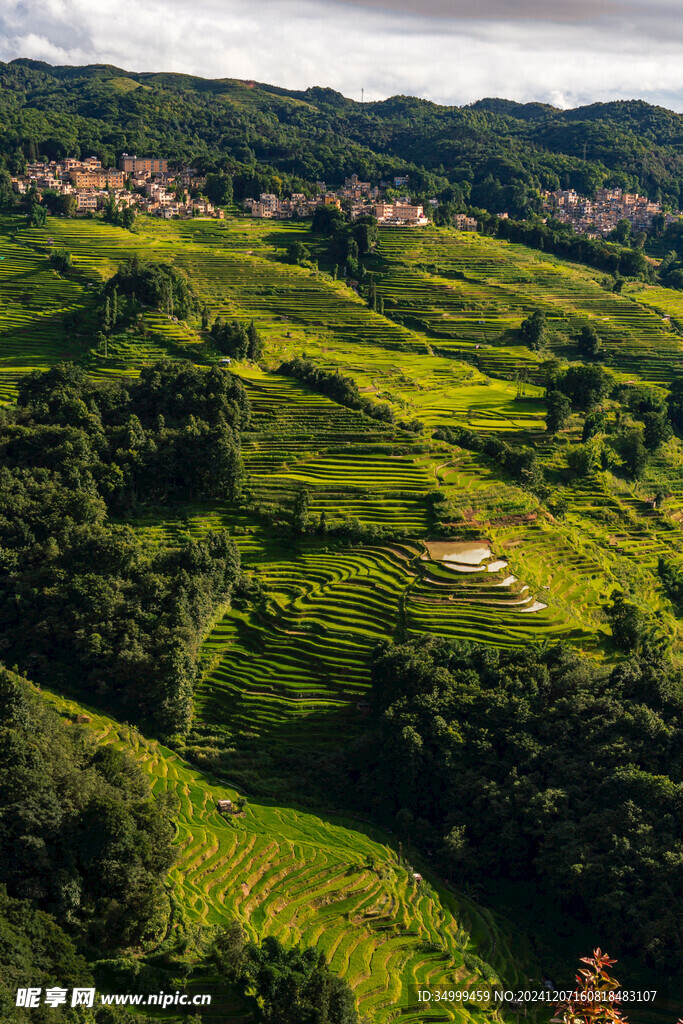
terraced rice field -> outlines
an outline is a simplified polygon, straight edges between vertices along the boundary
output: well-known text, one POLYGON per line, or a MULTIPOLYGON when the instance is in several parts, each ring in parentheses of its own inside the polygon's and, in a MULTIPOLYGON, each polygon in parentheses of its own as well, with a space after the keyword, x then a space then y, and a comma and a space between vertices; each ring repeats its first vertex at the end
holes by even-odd
MULTIPOLYGON (((133 524, 152 546, 216 528, 229 530, 264 594, 259 602, 228 611, 206 638, 196 706, 195 749, 246 750, 258 758, 289 749, 319 757, 362 731, 372 652, 379 641, 429 632, 502 646, 562 640, 603 658, 608 631, 604 609, 613 588, 636 574, 652 610, 671 619, 655 575, 658 555, 683 553, 683 458, 678 441, 656 458, 637 485, 604 471, 562 487, 568 511, 557 520, 489 458, 433 438, 434 428, 462 426, 533 446, 562 486, 566 481, 567 453, 580 437, 577 421, 555 442, 548 441, 538 358, 519 345, 518 324, 533 308, 544 308, 556 332, 555 351, 576 357, 569 335, 593 322, 611 353, 613 367, 626 378, 665 383, 678 373, 683 350, 676 320, 683 298, 670 290, 629 286, 621 296, 603 290, 598 274, 517 246, 451 231, 383 231, 373 261, 380 293, 387 301, 387 317, 372 312, 355 292, 325 273, 290 266, 281 257, 293 237, 320 246, 303 225, 204 221, 160 223, 141 219, 135 234, 91 220, 58 220, 39 230, 6 223, 0 246, 0 400, 12 400, 20 374, 70 356, 83 361, 94 375, 130 376, 159 355, 189 355, 200 363, 216 357, 196 317, 183 325, 153 309, 144 311, 145 333, 115 335, 105 358, 87 335, 94 287, 131 254, 171 261, 186 271, 211 314, 255 322, 267 345, 262 365, 232 364, 250 397, 254 421, 242 437, 246 484, 243 504, 216 503, 149 513, 133 524), (391 403, 399 420, 417 418, 425 427, 416 433, 380 422, 337 404, 276 371, 282 359, 305 353, 327 369, 342 369, 373 400, 391 403), (321 531, 295 538, 286 523, 300 491, 308 492, 311 524, 349 520, 386 531, 361 545, 321 531), (470 565, 444 557, 436 541, 472 541, 491 552, 470 565), (46 256, 53 244, 71 251, 76 273, 65 281, 50 268, 46 256), (431 504, 435 490, 445 494, 453 522, 437 528, 431 504), (79 311, 87 328, 70 340, 65 321, 79 311), (651 495, 664 484, 669 494, 664 510, 652 508, 651 495)), ((97 716, 102 739, 132 745, 160 788, 174 787, 183 803, 173 883, 178 900, 177 929, 193 922, 215 924, 236 913, 252 933, 319 945, 354 988, 361 1008, 373 1021, 490 1020, 484 1013, 417 1007, 417 983, 474 985, 492 973, 473 958, 476 951, 497 972, 516 971, 508 934, 485 913, 428 878, 421 888, 399 864, 390 838, 359 822, 302 812, 292 807, 250 803, 246 817, 227 821, 215 812, 215 799, 233 792, 140 737, 97 716)))
POLYGON ((628 289, 621 296, 605 290, 601 284, 604 275, 521 246, 467 233, 429 229, 417 234, 409 229, 383 230, 377 250, 378 291, 404 319, 422 323, 438 349, 456 355, 468 354, 486 373, 524 371, 533 378, 534 370, 528 350, 520 348, 514 333, 524 319, 537 308, 543 309, 555 334, 553 349, 572 358, 578 357, 568 338, 588 323, 596 327, 616 369, 655 382, 666 382, 683 371, 683 346, 679 332, 673 331, 649 305, 648 291, 628 289))
POLYGON ((523 980, 515 965, 530 964, 528 951, 517 943, 508 925, 449 889, 420 867, 423 881, 416 881, 404 856, 401 864, 395 839, 360 820, 249 801, 243 815, 227 818, 218 813, 216 800, 240 795, 228 783, 203 775, 169 750, 75 703, 51 696, 57 707, 72 718, 85 711, 100 741, 115 744, 132 752, 147 772, 155 792, 173 791, 180 801, 176 846, 179 857, 171 872, 174 909, 171 933, 180 936, 192 925, 217 926, 236 918, 253 939, 272 934, 288 944, 299 943, 325 952, 333 969, 350 982, 360 1009, 374 1022, 397 1021, 419 1024, 430 1021, 476 1022, 509 1019, 490 1009, 470 1010, 452 1003, 433 1008, 417 1001, 418 988, 490 991, 494 985, 514 987, 523 980))
POLYGON ((65 326, 66 319, 74 313, 88 308, 88 296, 81 284, 62 279, 48 262, 47 257, 22 244, 13 233, 0 234, 0 402, 12 400, 15 393, 17 380, 24 374, 66 357, 80 359, 84 352, 83 345, 69 334, 65 326))
POLYGON ((523 542, 532 552, 520 555, 519 540, 511 540, 509 555, 501 532, 501 546, 476 570, 432 559, 423 543, 332 550, 322 547, 266 562, 247 562, 269 596, 268 604, 252 614, 231 612, 213 631, 204 645, 209 668, 198 692, 198 729, 212 735, 224 728, 227 737, 244 735, 309 750, 335 744, 340 729, 354 732, 359 723, 357 705, 367 697, 370 655, 379 641, 427 632, 506 646, 545 639, 574 641, 587 651, 597 644, 602 626, 589 607, 574 604, 580 591, 584 602, 599 599, 604 584, 603 567, 566 546, 564 564, 552 565, 562 545, 548 524, 547 532, 539 527, 538 538, 528 531, 523 542))
MULTIPOLYGON (((243 437, 248 502, 276 514, 291 507, 302 488, 309 492, 311 520, 348 518, 391 530, 398 537, 425 538, 430 530, 429 492, 443 488, 467 535, 478 532, 515 544, 525 583, 543 607, 524 615, 498 593, 495 600, 472 579, 451 584, 405 574, 405 559, 396 557, 389 590, 380 597, 387 615, 373 624, 374 605, 352 604, 339 634, 343 657, 324 644, 328 659, 296 637, 301 622, 273 625, 279 615, 302 616, 290 594, 309 593, 308 557, 333 565, 333 553, 314 550, 274 557, 263 530, 237 509, 194 510, 190 531, 201 531, 216 521, 234 528, 246 563, 259 568, 278 614, 254 627, 232 616, 224 635, 239 638, 242 651, 273 647, 272 662, 300 666, 281 686, 278 698, 264 699, 270 675, 263 659, 249 670, 266 721, 309 708, 310 693, 325 693, 322 704, 339 702, 339 664, 344 663, 348 705, 367 681, 367 656, 380 631, 428 629, 508 644, 535 636, 564 637, 590 647, 605 631, 598 611, 614 581, 609 559, 615 555, 654 564, 658 553, 680 549, 679 531, 650 512, 645 483, 622 496, 601 476, 569 490, 570 508, 562 526, 538 515, 538 503, 485 458, 432 440, 433 427, 463 425, 545 448, 542 388, 527 382, 524 395, 506 377, 522 359, 531 378, 537 364, 528 351, 506 343, 523 317, 540 304, 555 325, 568 331, 592 321, 615 352, 633 348, 651 380, 672 375, 680 339, 654 308, 677 294, 661 289, 640 289, 632 296, 605 292, 596 273, 518 246, 448 230, 383 230, 375 258, 380 290, 405 325, 372 312, 350 288, 326 274, 288 265, 281 257, 293 237, 311 240, 304 225, 203 221, 161 223, 140 218, 135 234, 92 220, 55 220, 44 231, 15 225, 7 262, 0 261, 0 295, 11 296, 23 271, 52 288, 34 319, 40 324, 48 308, 69 309, 66 299, 78 297, 86 309, 88 284, 109 275, 123 258, 134 254, 172 261, 185 270, 213 313, 256 321, 267 342, 266 370, 245 364, 232 366, 248 390, 254 411, 253 429, 243 437), (303 352, 354 377, 365 395, 392 403, 399 417, 420 419, 427 433, 415 434, 368 419, 272 372, 280 358, 303 352), (50 243, 71 251, 80 282, 61 280, 45 265, 50 243), (292 577, 283 596, 277 572, 268 579, 262 561, 292 577)), ((106 361, 100 352, 89 362, 94 373, 136 373, 141 364, 179 346, 203 359, 208 346, 195 324, 182 324, 151 310, 145 314, 149 340, 117 338, 106 361)), ((306 600, 320 603, 313 621, 325 624, 337 596, 325 596, 328 581, 306 600)), ((240 692, 250 715, 242 674, 226 666, 219 684, 240 692)), ((52 349, 36 350, 36 361, 44 365, 65 352, 64 340, 52 331, 52 349)), ((369 556, 367 567, 351 574, 383 586, 380 568, 369 556)), ((178 525, 160 518, 149 532, 155 544, 178 525)), ((683 500, 683 474, 672 481, 671 508, 683 500)), ((6 393, 10 396, 13 378, 5 360, 6 393)))

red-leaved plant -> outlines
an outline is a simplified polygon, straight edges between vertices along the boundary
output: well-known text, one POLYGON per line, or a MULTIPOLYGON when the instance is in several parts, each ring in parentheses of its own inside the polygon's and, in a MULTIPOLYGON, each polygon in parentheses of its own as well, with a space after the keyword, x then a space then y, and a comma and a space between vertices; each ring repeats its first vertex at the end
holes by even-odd
POLYGON ((591 957, 581 958, 581 962, 588 966, 579 970, 576 976, 576 988, 569 999, 555 1006, 556 1013, 550 1024, 628 1024, 620 1009, 619 982, 607 972, 616 962, 597 948, 591 957))
MULTIPOLYGON (((588 966, 579 970, 576 976, 577 986, 569 999, 555 1005, 556 1013, 549 1024, 629 1024, 620 1009, 619 982, 607 972, 617 961, 609 958, 599 948, 593 951, 593 957, 581 958, 581 962, 588 966)), ((677 1024, 683 1024, 683 1019, 679 1019, 677 1024)))

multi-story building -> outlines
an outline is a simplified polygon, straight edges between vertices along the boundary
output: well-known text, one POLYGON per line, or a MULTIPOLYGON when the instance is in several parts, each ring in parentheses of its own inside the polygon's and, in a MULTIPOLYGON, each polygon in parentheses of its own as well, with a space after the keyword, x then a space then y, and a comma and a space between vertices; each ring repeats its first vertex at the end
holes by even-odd
POLYGON ((478 227, 478 223, 477 219, 468 216, 464 214, 456 214, 453 218, 453 223, 456 229, 463 231, 476 231, 478 227))
POLYGON ((77 192, 77 213, 95 212, 101 199, 103 201, 102 194, 94 192, 77 192))
POLYGON ((108 169, 101 168, 94 170, 73 169, 69 173, 70 180, 77 189, 111 188, 109 189, 122 188, 124 184, 124 172, 112 168, 108 169))
POLYGON ((139 157, 135 155, 131 156, 124 152, 119 161, 119 169, 126 174, 136 174, 141 172, 149 175, 157 172, 164 173, 168 173, 168 160, 161 158, 139 157))
POLYGON ((429 220, 424 213, 423 205, 413 205, 409 203, 399 201, 395 203, 377 203, 374 207, 374 214, 379 224, 387 226, 420 226, 428 224, 429 220))
POLYGON ((261 194, 259 198, 260 203, 268 210, 275 212, 279 209, 279 200, 277 196, 273 194, 261 194))
POLYGON ((244 205, 251 204, 252 217, 269 219, 276 218, 280 209, 280 202, 277 196, 273 194, 261 194, 259 200, 248 200, 244 205))
POLYGON ((251 208, 252 216, 256 218, 269 219, 274 219, 278 212, 262 202, 257 202, 255 200, 251 208))

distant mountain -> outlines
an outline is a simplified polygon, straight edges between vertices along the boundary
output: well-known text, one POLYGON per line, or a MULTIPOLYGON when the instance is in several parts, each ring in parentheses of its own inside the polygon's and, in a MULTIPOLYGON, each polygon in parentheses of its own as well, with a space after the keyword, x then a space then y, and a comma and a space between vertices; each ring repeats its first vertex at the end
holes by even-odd
POLYGON ((501 98, 485 98, 469 105, 469 109, 490 111, 490 112, 527 121, 541 120, 553 115, 561 113, 560 109, 547 104, 532 102, 523 104, 501 98))
POLYGON ((486 98, 464 107, 443 106, 408 95, 362 104, 327 88, 313 87, 303 91, 235 79, 209 80, 179 73, 131 72, 109 65, 54 67, 44 62, 19 59, 0 66, 0 157, 11 171, 28 158, 96 154, 110 164, 124 151, 161 155, 207 170, 222 168, 235 176, 235 196, 274 189, 301 188, 319 179, 335 185, 353 171, 372 181, 408 173, 411 193, 523 216, 539 207, 538 189, 569 187, 588 194, 601 185, 620 186, 659 198, 671 209, 683 206, 683 116, 637 100, 590 105, 565 111, 544 103, 519 103, 499 98, 486 98))

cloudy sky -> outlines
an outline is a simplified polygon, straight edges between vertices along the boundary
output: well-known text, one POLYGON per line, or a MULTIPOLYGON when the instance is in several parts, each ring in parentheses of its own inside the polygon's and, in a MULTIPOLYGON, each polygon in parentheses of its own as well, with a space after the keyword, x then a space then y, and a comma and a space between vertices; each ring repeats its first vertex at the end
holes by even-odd
POLYGON ((683 111, 683 23, 680 0, 354 0, 123 0, 102 4, 92 0, 0 0, 0 61, 24 56, 59 64, 109 63, 135 71, 181 71, 204 76, 249 79, 297 88, 319 85, 330 86, 353 98, 378 99, 399 93, 417 95, 439 102, 462 104, 487 95, 550 102, 563 107, 599 100, 637 97, 683 111))

